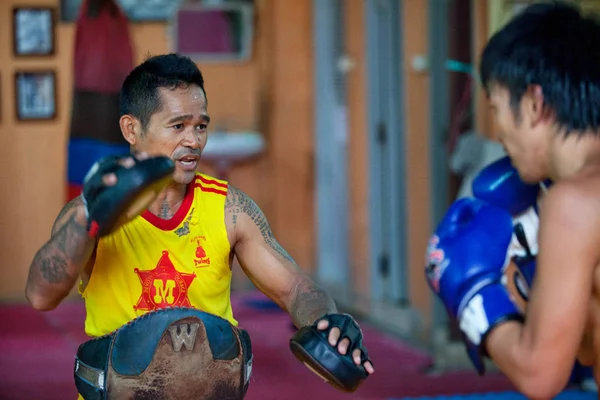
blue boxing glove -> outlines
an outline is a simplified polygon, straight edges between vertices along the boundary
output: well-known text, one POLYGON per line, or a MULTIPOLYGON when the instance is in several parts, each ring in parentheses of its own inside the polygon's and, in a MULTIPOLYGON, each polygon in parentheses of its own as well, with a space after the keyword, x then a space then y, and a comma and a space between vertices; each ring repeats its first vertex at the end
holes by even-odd
POLYGON ((536 203, 540 192, 540 184, 528 184, 522 181, 517 171, 512 165, 509 157, 503 157, 482 169, 473 181, 472 186, 473 196, 510 212, 513 216, 518 215, 526 211, 536 203))
POLYGON ((517 171, 512 165, 509 157, 505 157, 486 166, 473 181, 472 190, 475 197, 495 206, 505 209, 513 216, 513 234, 509 251, 509 256, 514 263, 506 268, 505 281, 511 293, 515 296, 514 300, 518 301, 524 311, 523 302, 527 302, 529 289, 533 282, 535 271, 535 259, 538 253, 538 243, 537 236, 539 228, 538 199, 544 192, 545 187, 541 184, 528 184, 522 181, 517 171))
POLYGON ((505 210, 474 198, 465 198, 454 202, 429 241, 426 260, 426 278, 431 288, 443 302, 451 318, 457 321, 463 335, 469 356, 480 375, 484 374, 485 370, 483 359, 487 354, 485 347, 485 340, 490 331, 500 323, 511 320, 523 321, 523 315, 502 283, 504 269, 510 260, 508 252, 513 234, 513 223, 511 214, 505 210))

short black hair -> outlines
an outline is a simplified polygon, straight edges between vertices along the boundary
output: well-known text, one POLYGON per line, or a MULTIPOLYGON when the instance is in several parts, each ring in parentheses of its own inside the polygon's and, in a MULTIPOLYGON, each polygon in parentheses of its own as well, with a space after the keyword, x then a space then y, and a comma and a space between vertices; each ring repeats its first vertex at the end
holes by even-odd
POLYGON ((545 105, 554 113, 557 124, 568 133, 575 131, 589 131, 598 132, 600 128, 600 22, 592 13, 584 15, 578 7, 564 2, 553 1, 533 4, 527 7, 515 17, 505 26, 491 37, 482 54, 480 66, 480 79, 485 90, 489 93, 490 87, 495 84, 507 88, 510 94, 511 104, 515 110, 530 85, 540 85, 543 92, 545 105))
POLYGON ((160 110, 162 104, 159 97, 158 88, 170 88, 185 87, 191 85, 198 85, 206 95, 202 73, 194 62, 190 58, 174 53, 150 57, 131 71, 124 81, 120 91, 119 107, 121 116, 129 114, 139 119, 144 130, 153 114, 160 110))

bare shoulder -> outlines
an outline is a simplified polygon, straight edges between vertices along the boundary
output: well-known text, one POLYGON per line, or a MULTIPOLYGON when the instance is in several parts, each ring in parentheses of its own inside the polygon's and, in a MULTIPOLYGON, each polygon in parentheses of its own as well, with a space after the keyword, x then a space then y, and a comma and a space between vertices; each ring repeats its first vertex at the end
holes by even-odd
POLYGON ((540 273, 540 282, 546 281, 548 276, 558 280, 564 279, 565 267, 569 268, 569 273, 582 279, 588 279, 600 262, 600 206, 600 192, 594 186, 600 187, 600 182, 577 179, 562 180, 553 184, 545 196, 540 207, 540 214, 538 238, 539 246, 539 252, 536 265, 540 273))
MULTIPOLYGON (((593 179, 585 177, 579 177, 570 179, 562 180, 552 185, 544 199, 543 203, 544 207, 550 207, 554 209, 577 206, 590 207, 594 207, 600 203, 600 177, 593 179)), ((571 209, 570 211, 575 211, 571 209)))
POLYGON ((52 229, 52 234, 54 234, 65 224, 72 218, 74 217, 79 207, 83 205, 83 200, 81 196, 77 196, 71 200, 62 208, 54 222, 52 229))
POLYGON ((593 237, 600 238, 600 178, 581 177, 557 182, 550 189, 544 199, 541 208, 541 228, 545 225, 552 225, 552 230, 558 227, 564 230, 564 233, 570 232, 574 233, 592 235, 593 237))

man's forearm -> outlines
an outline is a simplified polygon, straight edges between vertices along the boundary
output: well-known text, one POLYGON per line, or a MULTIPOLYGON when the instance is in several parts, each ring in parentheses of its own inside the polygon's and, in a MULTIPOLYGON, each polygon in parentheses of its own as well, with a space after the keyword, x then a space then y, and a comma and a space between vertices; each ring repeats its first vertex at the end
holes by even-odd
POLYGON ((527 354, 518 352, 521 347, 522 325, 518 322, 508 322, 499 325, 491 331, 486 341, 486 350, 496 365, 514 382, 520 380, 521 376, 529 375, 533 371, 529 371, 528 365, 521 362, 527 360, 527 354), (522 360, 520 355, 523 355, 522 360))
POLYGON ((87 263, 94 249, 95 241, 89 237, 81 219, 75 211, 66 223, 55 232, 52 237, 36 254, 30 267, 26 290, 26 295, 31 304, 38 309, 50 309, 56 307, 61 300, 66 297, 76 282, 82 270, 87 263))
POLYGON ((491 358, 498 367, 511 381, 517 388, 521 392, 529 398, 553 398, 563 389, 567 382, 574 361, 565 360, 562 366, 554 362, 550 362, 547 356, 551 349, 533 349, 527 334, 524 333, 525 326, 518 322, 506 322, 494 328, 487 338, 487 350, 491 358))
POLYGON ((291 301, 291 305, 288 311, 292 318, 295 326, 299 328, 303 326, 311 325, 319 318, 328 313, 337 313, 337 308, 332 298, 316 284, 307 278, 298 283, 293 293, 291 301))

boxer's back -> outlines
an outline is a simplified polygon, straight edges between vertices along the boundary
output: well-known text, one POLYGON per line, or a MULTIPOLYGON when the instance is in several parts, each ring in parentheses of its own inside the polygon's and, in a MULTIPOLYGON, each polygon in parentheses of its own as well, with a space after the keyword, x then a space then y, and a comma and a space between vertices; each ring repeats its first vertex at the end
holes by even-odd
POLYGON ((593 367, 594 371, 594 377, 596 382, 600 387, 600 264, 596 266, 593 278, 593 289, 589 305, 588 318, 581 344, 577 357, 578 361, 583 365, 593 367))
MULTIPOLYGON (((579 362, 584 365, 594 367, 595 381, 600 384, 600 242, 597 248, 599 262, 596 266, 592 277, 593 283, 591 295, 589 303, 588 318, 577 357, 579 362)), ((600 161, 585 168, 576 176, 565 183, 572 185, 583 192, 589 198, 597 199, 597 203, 595 215, 580 216, 594 219, 600 222, 600 161)), ((577 210, 572 210, 576 217, 577 210)), ((600 223, 597 223, 598 228, 600 231, 600 223)))

